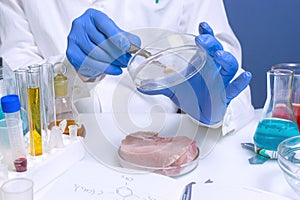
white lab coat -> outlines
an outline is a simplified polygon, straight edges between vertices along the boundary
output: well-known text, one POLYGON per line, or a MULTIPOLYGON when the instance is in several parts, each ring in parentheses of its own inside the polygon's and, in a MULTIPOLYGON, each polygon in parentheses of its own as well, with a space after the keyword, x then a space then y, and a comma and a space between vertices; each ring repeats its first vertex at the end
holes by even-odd
MULTIPOLYGON (((118 26, 124 30, 129 31, 141 28, 154 27, 168 29, 198 35, 198 23, 206 20, 212 27, 216 36, 222 43, 225 50, 231 52, 238 60, 241 65, 241 48, 228 23, 222 0, 161 0, 157 3, 153 0, 74 0, 70 1, 50 0, 2 0, 0 4, 0 54, 10 66, 14 69, 27 66, 31 64, 62 61, 64 59, 67 45, 67 37, 70 31, 72 22, 75 18, 83 14, 86 9, 91 7, 96 8, 104 12, 115 21, 118 26)), ((115 112, 124 111, 125 106, 128 112, 150 111, 155 110, 158 106, 166 112, 174 112, 176 109, 170 100, 165 97, 144 95, 136 92, 128 82, 126 75, 127 73, 125 69, 123 75, 119 76, 106 76, 98 85, 97 90, 102 107, 102 112, 115 112)), ((230 103, 223 121, 223 134, 237 130, 250 120, 253 116, 253 108, 251 104, 250 89, 248 88, 230 103)), ((238 75, 242 70, 240 68, 238 75)))

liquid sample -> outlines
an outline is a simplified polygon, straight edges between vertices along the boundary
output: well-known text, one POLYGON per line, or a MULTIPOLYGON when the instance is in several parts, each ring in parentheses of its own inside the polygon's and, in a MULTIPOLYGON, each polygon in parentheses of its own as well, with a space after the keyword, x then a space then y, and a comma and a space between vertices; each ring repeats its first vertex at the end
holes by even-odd
POLYGON ((1 103, 0 105, 0 120, 5 118, 5 116, 2 110, 1 103))
POLYGON ((259 123, 254 136, 254 141, 255 145, 259 148, 273 151, 277 151, 277 148, 280 142, 290 137, 299 135, 298 127, 297 124, 291 121, 283 119, 275 118, 267 118, 259 122, 259 123))
POLYGON ((15 168, 17 172, 23 172, 27 170, 27 159, 25 158, 19 158, 15 160, 14 163, 15 168))
POLYGON ((300 129, 300 104, 293 104, 295 103, 292 104, 294 111, 294 112, 298 126, 299 131, 300 129))
POLYGON ((294 121, 294 116, 292 110, 292 108, 287 106, 284 104, 278 104, 273 108, 272 113, 272 118, 279 118, 288 120, 293 121, 294 121))
POLYGON ((30 155, 35 156, 42 155, 42 131, 41 124, 40 97, 40 90, 37 86, 37 88, 27 88, 28 100, 28 117, 30 133, 30 155))

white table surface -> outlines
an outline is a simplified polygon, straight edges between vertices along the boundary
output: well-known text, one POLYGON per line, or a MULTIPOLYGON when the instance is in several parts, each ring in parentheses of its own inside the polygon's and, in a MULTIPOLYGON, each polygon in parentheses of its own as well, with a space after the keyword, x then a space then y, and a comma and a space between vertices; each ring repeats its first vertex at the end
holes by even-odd
POLYGON ((250 165, 247 159, 253 156, 253 153, 242 148, 240 143, 247 142, 253 142, 252 138, 255 131, 260 116, 261 110, 257 110, 255 119, 246 126, 237 132, 233 134, 222 137, 211 153, 205 159, 201 160, 196 170, 189 174, 181 178, 181 180, 188 180, 197 177, 203 181, 209 179, 224 184, 239 184, 245 186, 251 187, 274 193, 293 199, 300 199, 297 195, 287 183, 276 161, 274 160, 269 160, 261 165, 250 165))
MULTIPOLYGON (((287 183, 276 161, 270 160, 261 165, 250 165, 247 159, 253 156, 253 152, 246 150, 241 147, 241 142, 252 142, 252 138, 260 115, 260 110, 256 110, 256 118, 238 132, 221 137, 217 144, 209 155, 199 161, 199 164, 196 169, 187 174, 175 179, 180 183, 187 183, 193 181, 201 184, 207 182, 208 180, 222 185, 239 185, 247 187, 254 188, 277 194, 293 199, 299 198, 287 183)), ((49 188, 65 175, 63 173, 62 175, 49 184, 49 185, 37 193, 35 199, 43 199, 43 195, 47 195, 49 188)), ((100 164, 86 152, 85 156, 80 162, 94 162, 100 164)), ((80 176, 80 174, 76 174, 76 176, 80 176)))

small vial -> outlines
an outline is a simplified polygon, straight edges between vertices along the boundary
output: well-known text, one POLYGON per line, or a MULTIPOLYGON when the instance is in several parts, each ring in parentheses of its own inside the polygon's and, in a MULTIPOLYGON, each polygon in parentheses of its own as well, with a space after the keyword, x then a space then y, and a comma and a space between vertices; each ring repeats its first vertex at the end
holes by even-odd
POLYGON ((1 98, 1 103, 3 111, 5 114, 6 125, 8 130, 9 141, 10 143, 12 154, 12 159, 14 163, 15 169, 18 172, 23 172, 27 170, 27 161, 26 152, 23 135, 22 123, 20 115, 20 104, 19 97, 14 94, 10 94, 12 95, 7 95, 1 98))
POLYGON ((71 140, 76 139, 77 135, 77 132, 79 127, 76 125, 70 125, 68 126, 69 132, 69 137, 71 140))

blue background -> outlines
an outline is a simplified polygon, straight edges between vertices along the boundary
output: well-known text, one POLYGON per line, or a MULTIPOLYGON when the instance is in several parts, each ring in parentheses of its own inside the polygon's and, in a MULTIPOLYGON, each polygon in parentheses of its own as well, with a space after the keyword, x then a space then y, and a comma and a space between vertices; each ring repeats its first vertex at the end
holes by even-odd
POLYGON ((224 0, 225 6, 230 24, 241 44, 242 48, 242 67, 253 73, 253 78, 250 84, 251 88, 252 102, 255 108, 262 108, 265 102, 266 96, 266 72, 274 64, 285 62, 300 62, 300 0, 250 0, 246 1, 240 0, 224 0))

